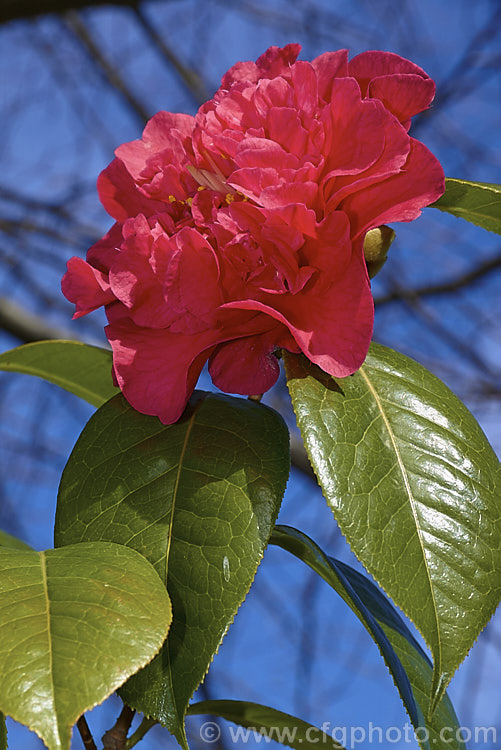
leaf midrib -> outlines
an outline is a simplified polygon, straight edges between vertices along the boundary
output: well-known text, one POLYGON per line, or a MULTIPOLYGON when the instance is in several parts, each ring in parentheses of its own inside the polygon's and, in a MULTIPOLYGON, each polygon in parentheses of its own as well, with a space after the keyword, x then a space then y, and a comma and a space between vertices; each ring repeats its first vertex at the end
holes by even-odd
POLYGON ((33 376, 52 383, 58 385, 74 395, 78 396, 92 405, 99 407, 105 403, 106 399, 94 391, 80 384, 76 384, 75 381, 61 376, 55 376, 49 371, 40 367, 37 369, 35 365, 27 366, 23 364, 10 366, 8 363, 0 363, 0 370, 33 376))
POLYGON ((425 548, 421 534, 415 504, 415 500, 407 473, 392 429, 381 402, 379 395, 365 372, 363 365, 359 371, 372 395, 380 413, 384 423, 394 450, 407 493, 411 510, 414 520, 417 535, 422 552, 422 555, 429 585, 430 593, 432 599, 438 646, 437 673, 441 663, 441 643, 436 600, 428 563, 425 552, 425 548))
MULTIPOLYGON (((483 219, 483 220, 487 219, 496 223, 500 222, 499 218, 490 214, 469 208, 464 207, 460 204, 454 203, 436 207, 451 213, 455 213, 463 215, 472 216, 483 219)), ((499 205, 500 201, 489 204, 485 204, 485 206, 475 207, 478 208, 485 208, 499 205)))
MULTIPOLYGON (((51 628, 50 603, 48 590, 47 575, 46 553, 42 551, 39 553, 41 566, 42 582, 46 607, 47 632, 48 644, 49 648, 48 652, 49 660, 49 674, 50 688, 52 699, 52 703, 54 708, 54 712, 57 716, 56 708, 55 688, 53 678, 53 652, 51 628)), ((57 735, 60 744, 60 738, 59 727, 57 724, 57 735)))
MULTIPOLYGON (((178 469, 172 494, 171 511, 167 542, 165 568, 165 584, 167 588, 169 560, 172 539, 174 514, 180 479, 185 454, 190 436, 197 412, 196 407, 194 412, 189 420, 179 459, 178 469)), ((165 648, 166 652, 168 664, 167 674, 168 674, 171 692, 173 698, 172 702, 176 712, 176 716, 178 724, 184 733, 184 718, 180 718, 173 684, 169 643, 168 637, 165 648)))

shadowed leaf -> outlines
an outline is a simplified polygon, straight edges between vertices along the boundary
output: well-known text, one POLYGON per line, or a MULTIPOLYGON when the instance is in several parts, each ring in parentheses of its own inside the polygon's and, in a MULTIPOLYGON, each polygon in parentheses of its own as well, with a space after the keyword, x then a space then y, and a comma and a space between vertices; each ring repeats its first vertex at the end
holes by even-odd
POLYGON ((298 718, 264 705, 245 701, 227 700, 209 700, 190 705, 187 715, 196 715, 205 714, 220 717, 248 729, 256 737, 255 741, 259 743, 263 737, 266 742, 273 740, 296 750, 314 749, 320 746, 333 750, 344 750, 341 745, 320 729, 298 718))
POLYGON ((4 714, 0 713, 0 750, 7 750, 8 746, 7 739, 7 731, 4 714))
POLYGON ((174 617, 170 635, 160 655, 120 691, 123 698, 131 706, 163 723, 185 745, 184 716, 189 700, 206 673, 212 659, 252 581, 275 522, 289 471, 288 432, 280 416, 266 406, 242 399, 196 392, 180 422, 165 427, 157 418, 138 414, 120 395, 108 402, 93 416, 80 436, 62 477, 57 510, 55 538, 57 546, 87 540, 110 540, 136 548, 152 562, 166 585, 172 600, 174 617))
POLYGON ((370 580, 342 562, 326 555, 313 541, 300 531, 286 526, 276 526, 270 542, 285 549, 308 565, 324 579, 345 601, 362 623, 376 643, 390 671, 408 714, 417 733, 418 741, 423 750, 428 750, 432 747, 438 750, 464 750, 465 745, 457 739, 459 724, 453 707, 446 693, 430 720, 426 717, 432 685, 433 670, 431 662, 398 613, 385 596, 370 580), (440 735, 443 728, 448 728, 447 735, 440 735))

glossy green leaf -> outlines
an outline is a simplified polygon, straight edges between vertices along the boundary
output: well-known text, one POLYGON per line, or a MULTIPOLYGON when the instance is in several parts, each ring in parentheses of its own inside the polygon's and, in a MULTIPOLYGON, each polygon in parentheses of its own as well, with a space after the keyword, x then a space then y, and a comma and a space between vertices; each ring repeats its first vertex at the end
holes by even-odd
POLYGON ((493 232, 501 234, 501 185, 487 183, 471 182, 464 180, 447 178, 446 183, 446 190, 443 196, 431 206, 452 214, 493 232))
POLYGON ((341 380, 332 379, 301 356, 285 354, 288 383, 298 422, 315 472, 341 529, 358 558, 391 597, 415 623, 433 652, 434 674, 430 711, 434 709, 452 676, 496 608, 501 595, 501 474, 498 460, 475 419, 445 385, 415 361, 374 343, 364 364, 355 375, 341 380))
POLYGON ((56 519, 55 544, 60 545, 86 540, 105 539, 135 547, 153 563, 172 596, 174 619, 165 648, 156 660, 121 690, 125 702, 166 725, 185 744, 184 717, 189 700, 206 673, 216 651, 252 581, 275 522, 289 471, 288 431, 280 415, 267 407, 248 400, 196 392, 180 422, 165 427, 157 418, 139 414, 127 404, 121 395, 108 402, 91 418, 78 441, 62 476, 56 519))
POLYGON ((128 678, 152 659, 159 650, 167 634, 171 617, 170 601, 165 588, 151 564, 135 551, 119 545, 107 543, 89 543, 40 552, 0 548, 0 710, 32 729, 51 750, 66 750, 69 746, 72 726, 83 712, 100 703, 128 678))
POLYGON ((111 375, 112 359, 111 351, 88 345, 80 342, 51 340, 27 344, 6 352, 0 355, 0 370, 16 372, 35 376, 53 383, 98 407, 110 398, 118 393, 118 389, 113 384, 111 375))
POLYGON ((7 750, 8 746, 7 737, 7 731, 4 714, 0 713, 0 750, 7 750))
MULTIPOLYGON (((330 750, 343 750, 342 746, 330 736, 318 728, 298 718, 264 705, 250 702, 233 700, 209 700, 192 704, 188 710, 188 715, 208 715, 217 716, 239 725, 255 735, 257 743, 261 740, 260 734, 267 742, 273 740, 296 750, 326 748, 330 750)), ((242 738, 244 745, 248 734, 244 733, 242 738)))
POLYGON ((405 623, 386 597, 370 580, 342 562, 326 555, 313 541, 300 531, 286 526, 276 526, 270 542, 281 547, 297 557, 319 574, 344 600, 366 628, 378 647, 388 667, 415 729, 420 746, 424 749, 449 750, 464 750, 464 744, 456 739, 459 725, 454 709, 446 693, 430 720, 426 718, 431 690, 433 671, 431 663, 426 654, 412 635, 405 623), (447 727, 446 742, 442 739, 441 731, 447 727))
POLYGON ((29 550, 33 550, 30 546, 23 541, 1 530, 0 531, 0 547, 6 547, 14 549, 29 550))

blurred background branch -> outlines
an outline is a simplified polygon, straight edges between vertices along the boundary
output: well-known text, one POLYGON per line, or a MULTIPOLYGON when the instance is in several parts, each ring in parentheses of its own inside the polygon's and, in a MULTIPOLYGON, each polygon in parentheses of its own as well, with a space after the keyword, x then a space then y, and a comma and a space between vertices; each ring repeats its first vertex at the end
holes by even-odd
MULTIPOLYGON (((441 159, 448 176, 499 183, 501 160, 500 64, 501 6, 498 0, 457 0, 453 3, 403 0, 247 0, 122 0, 2 0, 0 14, 3 139, 0 144, 2 171, 0 190, 0 343, 2 352, 22 342, 63 337, 105 344, 102 315, 96 314, 71 322, 72 310, 58 290, 68 257, 84 253, 112 224, 99 205, 94 182, 120 143, 139 137, 146 121, 157 110, 194 113, 216 88, 222 74, 239 59, 256 59, 268 45, 301 41, 305 60, 330 49, 349 48, 351 56, 367 49, 390 49, 420 64, 437 82, 437 101, 415 121, 414 131, 441 159)), ((325 719, 349 726, 373 719, 402 725, 406 719, 387 673, 359 627, 327 590, 276 549, 268 550, 247 603, 231 628, 200 697, 239 698, 265 702, 321 724, 325 719)), ((413 224, 393 226, 397 234, 388 262, 373 284, 376 307, 375 339, 416 358, 444 379, 474 411, 497 450, 501 453, 501 249, 497 237, 431 208, 413 224)), ((76 438, 91 412, 90 407, 39 381, 4 373, 0 377, 0 525, 38 547, 51 546, 54 505, 60 473, 76 438)), ((280 521, 302 527, 332 554, 354 563, 316 487, 309 463, 295 428, 283 379, 265 400, 283 413, 292 430, 292 476, 280 521)), ((499 616, 490 625, 453 685, 463 725, 500 723, 499 684, 501 625, 499 616)), ((17 746, 30 750, 41 746, 35 736, 18 734, 17 746)), ((112 724, 104 707, 90 717, 104 730, 112 724)), ((153 729, 148 748, 165 747, 164 733, 153 729)), ((200 386, 211 387, 205 373, 200 386)))

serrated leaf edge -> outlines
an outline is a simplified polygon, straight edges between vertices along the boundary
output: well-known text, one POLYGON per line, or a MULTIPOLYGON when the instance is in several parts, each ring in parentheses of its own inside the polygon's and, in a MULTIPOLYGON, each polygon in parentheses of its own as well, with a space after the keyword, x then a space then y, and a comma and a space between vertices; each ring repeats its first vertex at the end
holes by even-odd
MULTIPOLYGON (((453 677, 472 649, 481 634, 487 626, 499 606, 499 601, 489 612, 488 616, 485 621, 485 623, 458 664, 446 683, 442 682, 441 684, 437 685, 436 692, 430 696, 430 704, 428 713, 426 719, 431 719, 453 677)), ((335 516, 327 498, 325 496, 323 488, 317 475, 310 451, 307 441, 302 440, 311 466, 327 505, 330 509, 332 513, 344 540, 350 549, 352 549, 351 545, 341 525, 335 516)), ((432 651, 427 639, 415 622, 393 598, 382 583, 375 577, 378 584, 386 595, 397 609, 414 625, 423 638, 430 652, 432 651)), ((298 422, 300 433, 299 419, 289 387, 289 379, 287 376, 287 384, 294 413, 298 422)), ((367 574, 372 578, 374 577, 366 564, 355 555, 367 574)), ((432 658, 432 663, 434 668, 436 667, 432 658)))

